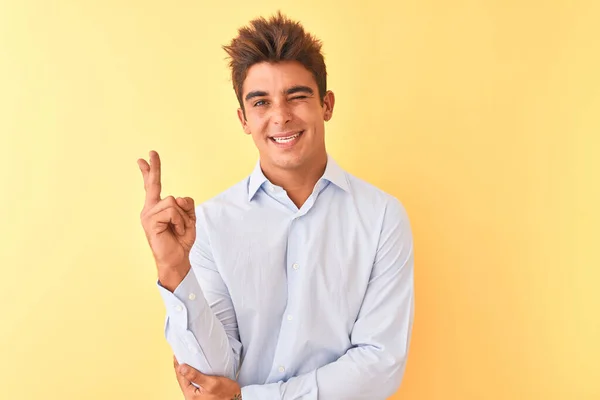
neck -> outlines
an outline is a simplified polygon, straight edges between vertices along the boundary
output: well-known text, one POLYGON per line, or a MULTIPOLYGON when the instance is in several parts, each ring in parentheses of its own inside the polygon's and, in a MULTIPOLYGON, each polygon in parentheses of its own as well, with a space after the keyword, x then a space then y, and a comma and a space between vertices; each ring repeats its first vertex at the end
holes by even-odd
POLYGON ((318 180, 323 176, 327 163, 327 154, 325 153, 309 164, 308 166, 296 169, 286 169, 274 168, 270 166, 261 164, 261 168, 266 178, 275 185, 282 187, 287 193, 292 202, 300 209, 311 194, 318 180))

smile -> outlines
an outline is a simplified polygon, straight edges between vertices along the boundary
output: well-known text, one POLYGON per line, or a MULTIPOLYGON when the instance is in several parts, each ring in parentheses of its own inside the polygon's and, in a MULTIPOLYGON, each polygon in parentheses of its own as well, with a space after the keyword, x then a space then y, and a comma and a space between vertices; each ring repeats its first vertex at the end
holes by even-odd
POLYGON ((305 131, 301 131, 297 133, 289 136, 281 137, 270 137, 270 140, 278 145, 287 145, 285 146, 277 146, 280 147, 288 147, 291 145, 295 144, 296 141, 301 137, 304 132, 305 131))

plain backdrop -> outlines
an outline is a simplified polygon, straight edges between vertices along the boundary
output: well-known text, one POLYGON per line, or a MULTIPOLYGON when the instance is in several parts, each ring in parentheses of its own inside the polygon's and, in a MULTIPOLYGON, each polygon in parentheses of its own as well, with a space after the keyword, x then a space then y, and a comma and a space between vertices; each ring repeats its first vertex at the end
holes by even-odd
POLYGON ((201 203, 248 176, 258 157, 251 138, 243 134, 236 116, 236 101, 222 47, 252 18, 281 10, 323 40, 330 86, 337 98, 333 120, 326 124, 327 149, 343 168, 396 196, 409 212, 415 240, 416 315, 406 374, 395 400, 600 399, 597 361, 600 357, 599 225, 600 2, 594 1, 526 0, 312 1, 68 1, 0 0, 0 399, 164 400, 182 398, 173 373, 171 353, 163 334, 165 311, 157 289, 155 266, 138 219, 145 193, 136 160, 157 149, 163 159, 163 195, 190 196, 201 203))

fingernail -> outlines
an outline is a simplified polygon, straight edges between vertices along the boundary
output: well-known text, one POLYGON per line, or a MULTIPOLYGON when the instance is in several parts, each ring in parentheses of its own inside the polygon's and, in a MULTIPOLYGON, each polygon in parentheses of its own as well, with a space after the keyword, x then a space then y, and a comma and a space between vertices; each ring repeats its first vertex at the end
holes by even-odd
POLYGON ((180 369, 180 373, 185 375, 188 371, 187 367, 183 366, 181 366, 180 369))

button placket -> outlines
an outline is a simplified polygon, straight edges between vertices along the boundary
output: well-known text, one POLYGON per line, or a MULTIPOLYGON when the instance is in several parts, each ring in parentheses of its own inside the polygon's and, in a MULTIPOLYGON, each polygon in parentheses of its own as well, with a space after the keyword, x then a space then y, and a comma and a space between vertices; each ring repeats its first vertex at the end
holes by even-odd
MULTIPOLYGON (((288 311, 294 309, 294 304, 293 304, 295 297, 293 294, 294 280, 298 279, 287 273, 287 284, 288 288, 287 295, 287 306, 284 312, 280 329, 280 338, 289 337, 290 334, 288 330, 293 329, 293 325, 288 321, 292 321, 293 317, 288 311)), ((285 342, 280 339, 277 344, 273 361, 273 370, 269 378, 282 379, 283 375, 286 370, 285 366, 279 363, 286 360, 289 356, 287 353, 288 350, 285 346, 285 342)), ((285 264, 286 269, 294 268, 290 260, 293 260, 296 255, 296 251, 295 247, 296 243, 293 236, 294 226, 297 221, 295 217, 291 219, 288 229, 288 238, 287 239, 288 243, 285 264)), ((298 269, 299 263, 294 263, 298 269)))
MULTIPOLYGON (((296 250, 293 245, 296 242, 293 240, 293 228, 298 224, 299 220, 295 217, 291 220, 288 237, 288 259, 294 260, 296 256, 296 250)), ((288 275, 288 305, 285 312, 287 312, 294 307, 293 302, 296 296, 293 295, 293 291, 295 286, 296 277, 288 275)), ((294 271, 298 270, 300 266, 298 262, 294 262, 290 265, 294 271)), ((286 318, 287 321, 292 321, 293 317, 292 313, 287 313, 286 318)))

